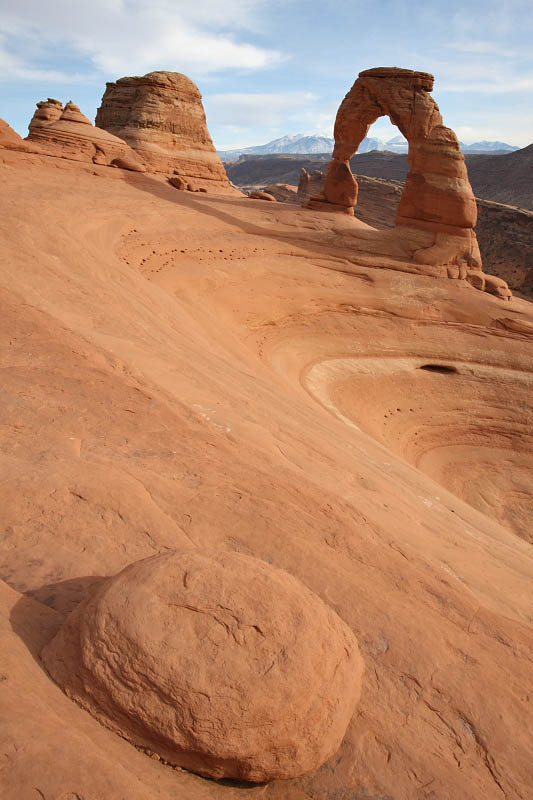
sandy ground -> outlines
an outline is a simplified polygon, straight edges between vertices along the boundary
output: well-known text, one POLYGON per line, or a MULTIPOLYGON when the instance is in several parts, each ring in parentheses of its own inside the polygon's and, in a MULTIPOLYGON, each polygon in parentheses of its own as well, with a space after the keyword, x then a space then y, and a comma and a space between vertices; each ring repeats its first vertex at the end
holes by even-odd
POLYGON ((0 159, 1 372, 2 376, 0 540, 0 795, 7 800, 124 800, 264 797, 273 800, 475 800, 528 800, 532 797, 533 569, 531 538, 531 459, 533 306, 523 300, 503 301, 456 282, 361 265, 350 231, 362 222, 263 201, 180 192, 153 177, 4 151, 0 159), (335 609, 357 635, 366 665, 362 699, 338 754, 311 777, 252 788, 220 784, 159 764, 107 730, 65 697, 44 671, 37 655, 68 613, 99 580, 135 560, 170 549, 213 546, 255 555, 294 574, 335 609))

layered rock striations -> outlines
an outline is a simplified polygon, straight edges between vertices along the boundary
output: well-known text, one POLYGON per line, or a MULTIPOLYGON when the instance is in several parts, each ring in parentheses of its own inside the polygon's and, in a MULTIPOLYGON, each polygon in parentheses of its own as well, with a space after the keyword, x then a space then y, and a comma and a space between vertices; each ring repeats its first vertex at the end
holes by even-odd
POLYGON ((202 187, 213 190, 232 190, 221 161, 214 148, 207 126, 201 95, 195 84, 183 74, 173 72, 157 71, 141 77, 125 77, 108 84, 96 116, 96 126, 126 141, 141 157, 151 171, 178 175, 187 183, 193 182, 194 189, 202 187))
POLYGON ((354 634, 332 609, 291 575, 251 556, 215 550, 194 550, 162 554, 136 562, 106 582, 71 614, 57 636, 41 654, 48 671, 72 698, 119 734, 171 763, 211 777, 242 779, 255 782, 296 777, 315 770, 338 749, 359 698, 364 667, 354 634))
POLYGON ((61 102, 52 98, 48 98, 47 100, 38 102, 37 104, 37 108, 28 126, 30 134, 38 128, 44 127, 59 120, 63 112, 63 106, 61 102))
POLYGON ((410 261, 433 268, 446 267, 449 277, 467 279, 478 288, 485 288, 503 297, 509 297, 509 290, 503 282, 484 276, 481 270, 481 259, 474 229, 477 217, 476 203, 468 178, 465 162, 455 133, 445 126, 437 105, 429 93, 433 87, 434 77, 428 73, 396 68, 375 68, 361 73, 339 107, 334 128, 335 144, 332 160, 329 165, 323 192, 310 200, 309 207, 353 213, 353 207, 357 203, 358 185, 351 171, 349 162, 374 121, 386 114, 409 142, 408 157, 410 168, 398 209, 395 230, 407 249, 410 261))
POLYGON ((37 103, 37 110, 29 125, 30 132, 26 141, 38 145, 41 151, 50 155, 90 163, 115 166, 135 171, 145 171, 145 167, 125 141, 105 131, 95 127, 87 117, 81 113, 80 108, 70 100, 63 109, 59 101, 50 100, 37 103))

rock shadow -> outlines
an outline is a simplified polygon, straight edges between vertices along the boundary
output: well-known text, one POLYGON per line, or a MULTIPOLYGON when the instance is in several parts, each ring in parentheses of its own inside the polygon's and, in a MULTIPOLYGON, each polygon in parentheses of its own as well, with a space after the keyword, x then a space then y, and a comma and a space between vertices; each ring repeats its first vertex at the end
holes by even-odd
POLYGON ((102 582, 105 578, 101 576, 85 576, 58 582, 48 583, 36 589, 28 590, 24 594, 40 603, 53 609, 63 616, 69 614, 77 605, 94 591, 102 582))
POLYGON ((10 613, 10 623, 13 631, 24 643, 40 668, 45 671, 39 655, 44 645, 54 637, 69 613, 105 580, 105 576, 86 576, 53 583, 45 584, 38 588, 25 592, 15 604, 10 613))
MULTIPOLYGON (((296 246, 307 251, 314 257, 321 254, 346 259, 346 249, 354 246, 352 242, 339 237, 336 242, 332 240, 338 236, 338 232, 316 229, 295 227, 294 232, 276 230, 271 227, 264 227, 253 222, 244 220, 237 214, 232 213, 232 208, 242 205, 246 198, 239 198, 217 194, 201 194, 201 201, 195 194, 178 190, 149 176, 127 173, 123 179, 135 189, 149 193, 157 198, 229 224, 248 234, 260 236, 274 240, 286 245, 296 246), (224 210, 219 207, 222 202, 224 210)), ((295 204, 281 203, 268 203, 269 206, 288 215, 301 214, 303 209, 295 204)), ((381 237, 383 232, 367 227, 366 234, 381 237)), ((335 219, 335 228, 341 224, 339 220, 335 219)), ((262 202, 249 200, 250 205, 262 202)), ((348 229, 350 227, 348 219, 345 224, 348 229)))

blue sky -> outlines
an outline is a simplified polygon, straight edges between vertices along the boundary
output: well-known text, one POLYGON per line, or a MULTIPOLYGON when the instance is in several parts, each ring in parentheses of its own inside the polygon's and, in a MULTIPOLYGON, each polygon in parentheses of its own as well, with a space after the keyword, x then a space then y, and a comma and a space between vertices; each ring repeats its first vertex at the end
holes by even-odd
MULTIPOLYGON (((202 92, 211 136, 219 149, 259 144, 286 134, 315 133, 330 135, 337 107, 361 70, 377 66, 398 66, 432 72, 436 78, 434 96, 447 123, 463 141, 500 140, 523 147, 533 140, 533 19, 531 0, 425 0, 186 0, 0 0, 0 116, 25 137, 36 102, 49 96, 75 102, 93 120, 107 81, 160 69, 183 72, 196 82, 202 92)), ((398 132, 383 118, 372 126, 371 135, 387 139, 398 132)))

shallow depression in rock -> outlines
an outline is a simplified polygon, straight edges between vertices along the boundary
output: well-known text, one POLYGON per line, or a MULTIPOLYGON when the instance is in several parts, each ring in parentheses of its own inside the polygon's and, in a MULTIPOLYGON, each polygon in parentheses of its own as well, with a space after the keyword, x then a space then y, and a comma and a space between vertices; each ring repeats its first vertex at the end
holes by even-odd
POLYGON ((492 517, 524 539, 533 541, 529 522, 533 509, 533 374, 525 372, 479 364, 415 358, 369 357, 333 359, 314 365, 306 375, 306 387, 324 405, 350 425, 355 425, 477 509, 492 517))

